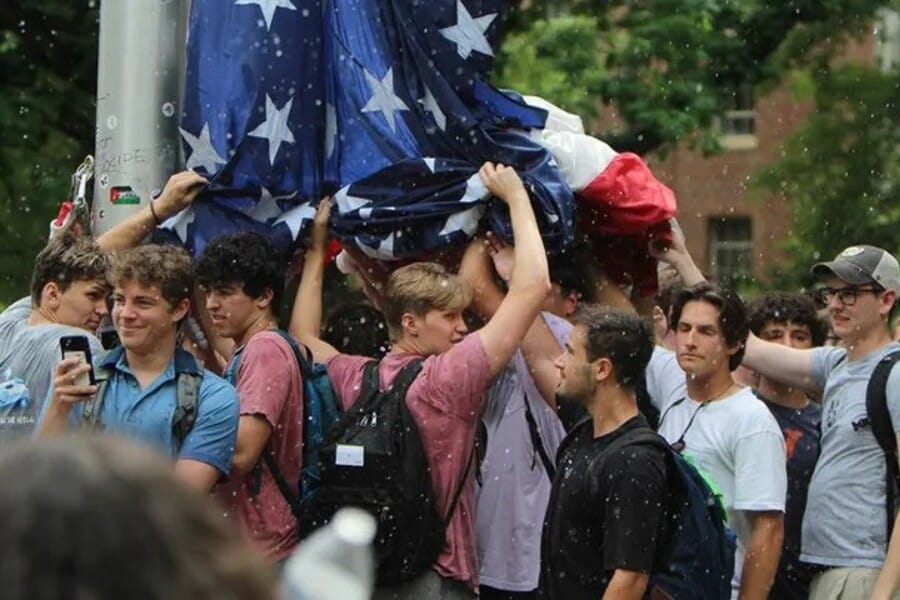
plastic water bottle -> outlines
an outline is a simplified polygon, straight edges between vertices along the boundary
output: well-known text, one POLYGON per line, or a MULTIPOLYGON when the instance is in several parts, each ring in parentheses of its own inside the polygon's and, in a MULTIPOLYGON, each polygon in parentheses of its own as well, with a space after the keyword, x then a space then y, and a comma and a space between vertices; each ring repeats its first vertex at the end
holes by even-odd
POLYGON ((346 508, 337 512, 330 524, 316 532, 303 542, 285 566, 284 576, 285 598, 289 600, 370 600, 374 583, 374 566, 371 544, 376 532, 376 522, 372 516, 360 509, 346 508))

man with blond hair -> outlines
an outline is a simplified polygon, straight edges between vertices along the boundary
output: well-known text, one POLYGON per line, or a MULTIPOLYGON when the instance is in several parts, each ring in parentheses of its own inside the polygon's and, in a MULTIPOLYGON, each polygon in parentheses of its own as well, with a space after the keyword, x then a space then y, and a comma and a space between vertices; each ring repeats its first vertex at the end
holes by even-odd
POLYGON ((107 312, 106 299, 109 289, 107 278, 108 261, 98 246, 89 239, 62 233, 40 251, 34 262, 30 296, 17 301, 0 314, 0 380, 11 385, 17 378, 27 391, 27 397, 18 397, 19 406, 4 413, 5 422, 0 427, 0 442, 30 434, 39 415, 60 356, 60 337, 73 335, 86 336, 93 355, 99 355, 103 350, 95 334, 101 319, 107 312))
MULTIPOLYGON (((407 390, 405 402, 418 429, 431 474, 438 513, 447 522, 445 547, 431 567, 410 582, 378 590, 375 598, 468 599, 477 597, 478 571, 473 518, 474 511, 472 462, 475 432, 481 410, 482 399, 494 377, 504 369, 534 321, 550 289, 546 256, 531 204, 521 180, 512 168, 485 162, 479 173, 487 188, 509 207, 515 243, 515 261, 507 295, 485 327, 469 335, 462 314, 472 295, 467 283, 435 263, 414 263, 392 273, 384 290, 384 312, 393 348, 379 364, 380 386, 385 390, 411 361, 422 360, 421 371, 407 390)), ((339 402, 346 410, 357 399, 368 357, 344 355, 319 338, 319 318, 321 313, 322 267, 326 238, 321 234, 307 254, 291 330, 312 351, 317 361, 325 363, 339 402)))
POLYGON ((78 380, 92 368, 71 358, 59 362, 50 397, 46 403, 38 428, 38 436, 50 436, 65 432, 72 426, 95 424, 158 448, 175 459, 175 472, 193 487, 206 491, 230 471, 238 423, 238 400, 234 387, 212 373, 201 368, 192 356, 177 345, 178 327, 188 313, 194 286, 192 258, 182 249, 172 246, 147 245, 121 252, 114 261, 111 278, 114 285, 112 317, 122 345, 103 358, 101 372, 108 378, 99 394, 97 385, 77 385, 78 380), (177 420, 182 407, 183 377, 198 382, 192 392, 196 398, 191 421, 177 420))

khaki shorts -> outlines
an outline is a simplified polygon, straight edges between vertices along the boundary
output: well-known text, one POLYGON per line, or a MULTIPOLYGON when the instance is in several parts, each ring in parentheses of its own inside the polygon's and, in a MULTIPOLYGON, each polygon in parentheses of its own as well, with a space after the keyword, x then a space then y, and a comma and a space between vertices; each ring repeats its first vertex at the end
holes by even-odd
MULTIPOLYGON (((815 576, 811 582, 809 600, 869 600, 873 591, 880 573, 879 569, 856 567, 858 568, 831 568, 815 576)), ((900 597, 895 594, 895 599, 900 597)))

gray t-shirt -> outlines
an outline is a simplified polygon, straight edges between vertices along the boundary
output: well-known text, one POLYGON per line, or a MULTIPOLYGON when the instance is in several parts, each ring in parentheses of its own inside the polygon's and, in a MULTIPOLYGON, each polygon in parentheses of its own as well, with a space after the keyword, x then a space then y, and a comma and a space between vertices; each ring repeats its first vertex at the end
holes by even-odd
MULTIPOLYGON (((881 568, 886 554, 886 517, 885 462, 884 455, 870 428, 861 423, 866 417, 866 389, 876 364, 887 354, 900 348, 900 344, 892 343, 858 360, 848 361, 842 348, 819 348, 812 350, 812 374, 816 383, 824 387, 822 421, 821 453, 811 480, 802 531, 802 561, 829 566, 881 568)), ((889 378, 887 388, 887 403, 895 429, 900 429, 900 368, 894 368, 889 378)))
MULTIPOLYGON (((22 380, 28 389, 31 400, 31 406, 16 418, 24 419, 31 427, 15 427, 15 436, 29 434, 37 420, 52 384, 57 365, 61 359, 59 341, 62 336, 80 335, 88 338, 94 362, 104 354, 99 339, 80 328, 57 324, 28 325, 27 321, 32 311, 30 298, 23 298, 10 306, 0 314, 0 381, 7 379, 6 374, 22 380)), ((0 427, 0 439, 14 435, 9 428, 0 427)))

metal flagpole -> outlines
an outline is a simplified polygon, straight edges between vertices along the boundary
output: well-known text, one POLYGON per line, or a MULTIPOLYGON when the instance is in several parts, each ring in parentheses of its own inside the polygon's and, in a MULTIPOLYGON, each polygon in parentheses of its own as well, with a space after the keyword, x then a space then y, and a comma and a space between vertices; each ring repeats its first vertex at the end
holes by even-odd
POLYGON ((162 188, 169 176, 182 164, 178 125, 180 119, 189 0, 106 0, 101 3, 100 18, 94 188, 92 219, 94 235, 103 233, 150 201, 152 193, 162 188))

